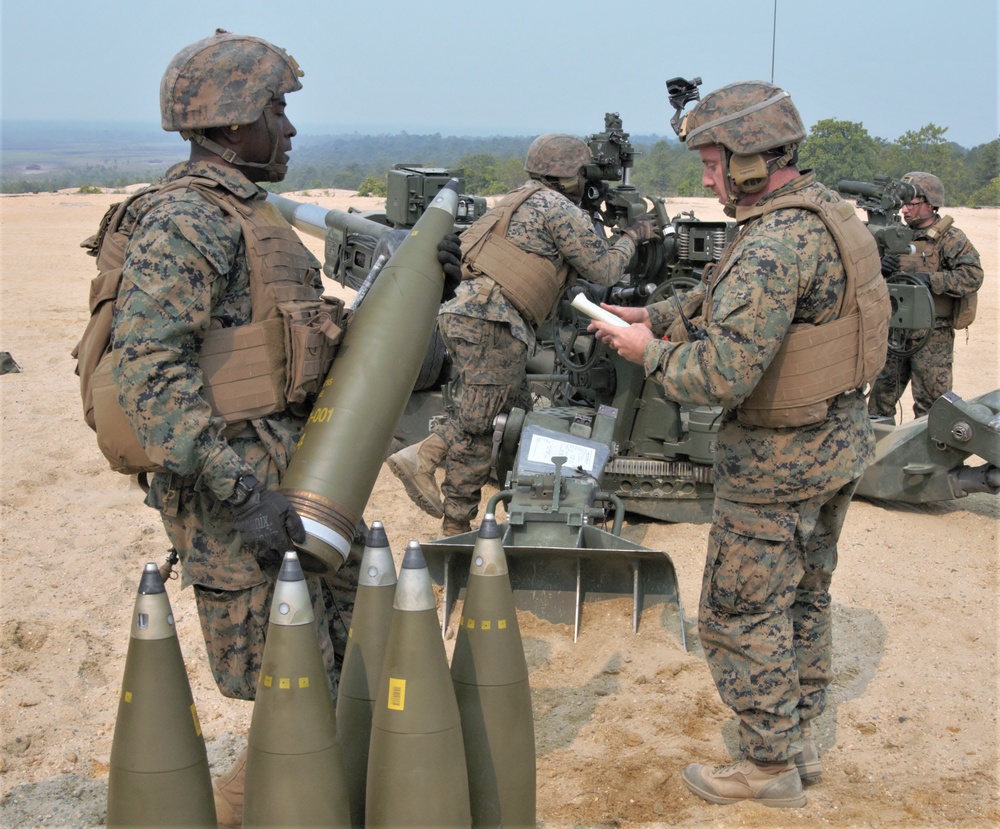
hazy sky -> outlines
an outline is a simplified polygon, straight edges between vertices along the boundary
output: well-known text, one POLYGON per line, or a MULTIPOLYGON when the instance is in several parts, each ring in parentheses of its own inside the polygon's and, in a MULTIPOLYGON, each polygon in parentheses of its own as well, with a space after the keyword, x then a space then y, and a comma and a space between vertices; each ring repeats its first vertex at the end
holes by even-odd
POLYGON ((891 140, 930 123, 949 127, 946 137, 968 148, 998 138, 998 0, 747 0, 594 2, 590 0, 423 0, 297 0, 293 2, 183 0, 0 0, 3 119, 159 122, 158 87, 165 65, 181 47, 221 29, 263 37, 288 50, 305 70, 304 89, 289 97, 289 115, 302 131, 387 133, 498 134, 527 135, 556 130, 581 135, 602 130, 604 112, 618 111, 631 134, 671 134, 665 79, 702 76, 702 94, 739 79, 771 80, 790 91, 808 128, 825 117, 861 122, 871 135, 891 140))

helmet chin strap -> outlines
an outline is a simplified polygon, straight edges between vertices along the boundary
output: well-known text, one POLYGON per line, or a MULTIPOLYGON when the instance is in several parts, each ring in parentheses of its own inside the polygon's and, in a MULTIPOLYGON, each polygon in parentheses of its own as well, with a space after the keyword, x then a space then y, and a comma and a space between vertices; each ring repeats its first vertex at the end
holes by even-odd
POLYGON ((254 162, 249 162, 243 159, 233 150, 225 148, 208 138, 202 130, 180 130, 181 137, 192 142, 217 155, 233 166, 263 169, 268 170, 268 182, 278 182, 284 178, 288 170, 288 165, 275 163, 279 150, 280 137, 277 133, 274 123, 273 114, 268 106, 263 112, 266 127, 272 142, 272 151, 269 161, 264 163, 254 162))

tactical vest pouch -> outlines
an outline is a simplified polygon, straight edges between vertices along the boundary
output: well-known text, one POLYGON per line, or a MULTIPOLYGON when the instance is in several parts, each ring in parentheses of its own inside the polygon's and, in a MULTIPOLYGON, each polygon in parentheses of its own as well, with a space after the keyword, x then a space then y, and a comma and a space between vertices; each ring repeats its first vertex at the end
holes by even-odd
POLYGON ((79 342, 70 355, 77 360, 76 372, 81 379, 81 391, 85 420, 92 429, 96 429, 94 413, 94 397, 93 386, 95 373, 102 358, 107 352, 109 334, 111 330, 114 305, 121 279, 122 267, 101 273, 91 281, 89 303, 91 314, 84 332, 79 342))
POLYGON ((119 403, 117 386, 112 377, 111 367, 114 360, 113 352, 108 352, 100 360, 92 373, 89 387, 92 393, 92 414, 98 445, 113 470, 124 474, 133 474, 165 471, 162 467, 152 462, 146 454, 137 436, 119 403))
POLYGON ((284 306, 278 305, 284 319, 286 363, 284 367, 286 378, 284 396, 291 405, 301 403, 318 394, 327 376, 343 332, 342 328, 344 305, 341 299, 324 297, 322 301, 309 304, 301 302, 296 303, 294 313, 284 306))
POLYGON ((953 298, 952 323, 952 327, 957 330, 962 330, 968 328, 976 318, 977 306, 977 291, 964 296, 953 298))

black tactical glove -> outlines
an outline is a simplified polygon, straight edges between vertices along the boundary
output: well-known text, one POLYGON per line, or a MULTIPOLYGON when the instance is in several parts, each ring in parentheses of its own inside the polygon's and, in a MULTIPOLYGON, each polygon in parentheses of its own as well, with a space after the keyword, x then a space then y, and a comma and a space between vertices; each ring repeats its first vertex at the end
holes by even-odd
POLYGON ((462 255, 459 234, 452 233, 444 236, 438 246, 438 260, 444 272, 444 284, 442 294, 442 302, 448 301, 454 297, 457 288, 461 281, 462 273, 461 259, 462 255))
POLYGON ((233 507, 235 516, 234 527, 240 532, 244 545, 252 551, 261 566, 280 564, 286 551, 294 549, 294 542, 305 542, 306 536, 302 520, 290 502, 279 492, 267 489, 263 484, 255 481, 255 486, 242 504, 233 507))
POLYGON ((660 238, 659 230, 656 223, 655 218, 652 214, 644 214, 631 222, 625 229, 623 233, 631 238, 636 245, 637 245, 660 238))
POLYGON ((887 277, 899 270, 899 257, 892 255, 886 255, 881 258, 881 272, 882 276, 887 277))
POLYGON ((926 273, 916 273, 911 275, 913 278, 915 280, 926 287, 930 290, 931 288, 931 283, 930 274, 926 273))

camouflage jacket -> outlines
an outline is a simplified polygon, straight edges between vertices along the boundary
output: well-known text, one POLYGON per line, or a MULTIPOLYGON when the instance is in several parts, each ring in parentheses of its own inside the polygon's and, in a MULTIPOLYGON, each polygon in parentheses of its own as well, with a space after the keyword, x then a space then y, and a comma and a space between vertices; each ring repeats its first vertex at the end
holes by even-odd
MULTIPOLYGON (((834 239, 816 213, 792 207, 745 222, 733 242, 732 265, 713 286, 712 315, 705 339, 684 344, 654 339, 644 350, 644 371, 661 385, 666 397, 690 405, 722 406, 727 410, 717 438, 714 468, 716 494, 728 500, 757 503, 801 500, 836 488, 860 476, 874 456, 874 438, 864 400, 858 392, 843 393, 832 401, 828 418, 817 425, 795 428, 771 429, 740 424, 731 411, 750 394, 768 366, 793 322, 822 323, 836 319, 845 287, 845 272, 834 239)), ((765 198, 801 189, 819 190, 828 200, 838 198, 806 173, 765 198)), ((661 335, 663 323, 672 317, 671 300, 653 307, 654 334, 661 335)))
MULTIPOLYGON (((513 214, 506 238, 522 249, 549 259, 558 265, 565 261, 582 278, 603 286, 613 285, 621 279, 636 249, 634 242, 627 236, 622 236, 613 245, 597 233, 588 214, 554 189, 544 188, 531 196, 513 214)), ((462 282, 457 289, 455 297, 443 305, 440 312, 509 323, 514 336, 526 345, 530 354, 534 350, 535 330, 502 294, 498 285, 488 276, 480 276, 462 282)))
MULTIPOLYGON (((254 474, 267 485, 276 485, 293 451, 305 419, 286 411, 227 427, 201 394, 203 380, 197 357, 203 336, 211 325, 238 326, 252 321, 249 274, 240 223, 190 190, 173 190, 136 201, 133 231, 127 248, 121 288, 115 306, 113 345, 120 356, 113 370, 123 408, 151 458, 171 472, 154 476, 147 503, 163 511, 170 511, 170 490, 189 486, 206 494, 206 505, 228 498, 239 475, 254 474)), ((233 169, 204 162, 177 164, 166 173, 167 180, 191 174, 215 180, 228 192, 243 202, 266 198, 265 192, 233 169)), ((313 282, 317 298, 323 293, 318 262, 310 255, 316 273, 313 282)))

